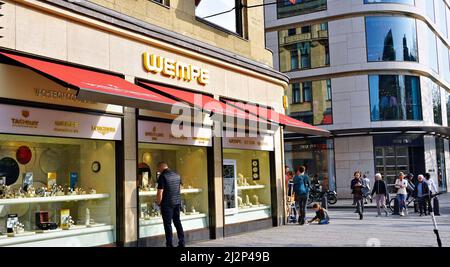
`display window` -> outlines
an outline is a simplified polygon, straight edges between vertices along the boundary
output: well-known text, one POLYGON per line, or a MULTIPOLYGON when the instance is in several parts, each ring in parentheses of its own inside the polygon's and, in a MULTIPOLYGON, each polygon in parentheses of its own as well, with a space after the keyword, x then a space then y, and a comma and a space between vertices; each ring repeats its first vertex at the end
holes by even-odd
POLYGON ((272 216, 271 207, 271 159, 273 147, 273 137, 268 135, 268 138, 224 138, 223 161, 223 172, 225 224, 232 224, 268 218, 272 216), (264 148, 270 151, 263 150, 264 148))
POLYGON ((115 179, 116 175, 115 142, 111 141, 17 135, 5 134, 0 134, 0 246, 92 246, 110 244, 115 242, 115 224, 116 218, 115 195, 115 179))
POLYGON ((183 227, 185 231, 207 228, 209 227, 208 186, 208 165, 207 150, 211 145, 211 131, 207 129, 196 131, 195 137, 187 137, 177 138, 172 135, 170 130, 171 124, 146 121, 139 121, 138 170, 139 204, 139 238, 149 238, 164 235, 164 231, 163 222, 159 206, 156 203, 157 185, 158 175, 157 166, 159 162, 166 162, 170 168, 181 176, 182 183, 181 188, 181 219, 183 227))

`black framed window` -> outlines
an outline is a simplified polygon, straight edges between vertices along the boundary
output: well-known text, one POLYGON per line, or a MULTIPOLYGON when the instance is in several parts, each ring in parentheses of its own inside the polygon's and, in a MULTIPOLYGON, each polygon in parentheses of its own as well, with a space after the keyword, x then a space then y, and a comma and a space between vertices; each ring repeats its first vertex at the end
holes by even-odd
POLYGON ((431 82, 431 87, 433 103, 433 111, 434 123, 442 125, 442 117, 441 98, 441 91, 439 86, 433 82, 431 82))
POLYGON ((302 102, 301 101, 300 89, 300 85, 297 83, 295 83, 291 85, 292 89, 292 102, 293 104, 298 103, 302 102))
POLYGON ((165 6, 170 6, 170 0, 150 0, 150 1, 158 3, 165 6))
POLYGON ((195 16, 201 21, 206 22, 211 25, 222 29, 226 31, 240 35, 242 35, 243 30, 242 27, 242 6, 239 0, 229 0, 225 1, 209 0, 195 0, 195 16))

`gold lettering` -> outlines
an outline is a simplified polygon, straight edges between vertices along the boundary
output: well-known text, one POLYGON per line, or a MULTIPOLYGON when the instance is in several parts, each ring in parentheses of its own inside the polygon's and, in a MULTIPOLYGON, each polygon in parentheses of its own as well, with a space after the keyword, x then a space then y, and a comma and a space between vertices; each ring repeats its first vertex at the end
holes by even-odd
POLYGON ((209 71, 204 69, 203 68, 200 72, 200 75, 198 81, 200 84, 205 85, 209 83, 209 71))
POLYGON ((150 72, 159 73, 163 70, 163 59, 162 57, 151 54, 151 55, 146 52, 143 55, 144 68, 148 71, 150 72))
POLYGON ((189 69, 189 65, 183 63, 177 62, 176 69, 176 74, 177 78, 188 81, 191 81, 191 77, 189 69))
POLYGON ((162 73, 170 77, 174 77, 175 75, 175 61, 172 59, 164 58, 163 70, 162 73))

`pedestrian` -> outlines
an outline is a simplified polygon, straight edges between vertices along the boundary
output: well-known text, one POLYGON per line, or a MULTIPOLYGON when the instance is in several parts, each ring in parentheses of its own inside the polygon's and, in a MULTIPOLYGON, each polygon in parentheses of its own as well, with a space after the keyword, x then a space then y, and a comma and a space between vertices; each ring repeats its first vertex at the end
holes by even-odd
POLYGON ((372 203, 372 199, 370 193, 371 190, 370 185, 370 179, 365 175, 363 175, 363 186, 362 191, 364 199, 364 204, 368 204, 368 200, 370 200, 372 203))
MULTIPOLYGON (((431 195, 435 195, 438 193, 438 189, 435 182, 434 181, 431 177, 430 173, 426 173, 425 176, 425 181, 428 185, 430 193, 430 195, 431 195)), ((433 205, 431 205, 431 199, 432 197, 430 196, 430 198, 428 204, 428 209, 429 213, 434 212, 434 215, 439 215, 439 201, 437 197, 434 197, 433 200, 433 205), (433 211, 433 206, 436 209, 434 210, 433 211)))
POLYGON ((353 196, 354 202, 355 202, 357 206, 356 211, 359 215, 360 220, 364 219, 363 218, 364 209, 363 192, 363 183, 364 183, 361 177, 361 172, 359 171, 355 171, 353 180, 351 182, 351 188, 353 196))
POLYGON ((292 180, 292 175, 291 177, 292 172, 290 171, 290 167, 286 165, 285 166, 285 185, 287 189, 289 181, 291 178, 292 180))
POLYGON ((418 199, 419 211, 419 216, 425 215, 425 216, 429 214, 427 214, 428 206, 430 203, 430 192, 428 184, 425 181, 425 179, 423 175, 418 175, 418 182, 415 188, 415 195, 416 195, 418 199))
POLYGON ((387 186, 380 173, 376 173, 378 174, 375 174, 375 180, 371 195, 372 197, 375 193, 376 194, 375 201, 376 199, 377 209, 377 213, 378 211, 377 217, 381 216, 381 208, 384 210, 386 218, 388 215, 388 210, 387 212, 386 202, 388 201, 389 197, 387 186))
POLYGON ((405 179, 405 176, 403 172, 400 172, 398 178, 395 183, 395 187, 397 190, 397 199, 399 204, 400 216, 404 216, 408 214, 407 206, 406 203, 408 180, 405 179))
POLYGON ((406 180, 408 181, 407 192, 407 196, 406 201, 408 201, 411 196, 413 196, 414 191, 415 191, 414 174, 410 173, 406 176, 406 180))
POLYGON ((328 213, 328 211, 320 206, 320 204, 316 203, 313 206, 313 210, 314 210, 316 214, 315 217, 308 221, 309 224, 313 222, 318 221, 318 224, 321 225, 329 224, 330 219, 328 213))
POLYGON ((298 222, 301 226, 305 224, 306 210, 307 201, 309 193, 310 186, 310 181, 309 177, 305 173, 305 167, 301 166, 297 168, 297 170, 296 174, 293 180, 294 186, 295 200, 298 211, 297 213, 299 214, 298 222))
POLYGON ((173 247, 172 238, 173 240, 172 221, 176 228, 178 239, 178 247, 184 247, 185 245, 184 233, 180 218, 181 200, 181 177, 175 172, 171 170, 166 162, 160 162, 157 166, 159 173, 157 191, 157 204, 161 206, 161 211, 165 233, 167 247, 173 247))

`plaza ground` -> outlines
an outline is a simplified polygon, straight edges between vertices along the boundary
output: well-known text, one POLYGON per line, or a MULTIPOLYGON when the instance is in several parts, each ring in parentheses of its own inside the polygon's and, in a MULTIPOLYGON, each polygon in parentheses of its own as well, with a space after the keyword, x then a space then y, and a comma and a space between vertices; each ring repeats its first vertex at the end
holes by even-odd
MULTIPOLYGON (((351 202, 348 206, 341 205, 336 208, 331 207, 329 210, 332 221, 329 225, 307 225, 301 226, 294 224, 232 236, 225 239, 208 241, 194 244, 193 246, 204 247, 252 247, 256 246, 265 247, 313 247, 330 246, 334 247, 349 246, 390 246, 413 247, 430 247, 437 246, 436 237, 433 231, 431 216, 420 217, 411 211, 409 216, 401 217, 397 216, 381 217, 376 217, 376 210, 370 207, 366 209, 364 220, 360 221, 351 206, 351 202)), ((441 210, 441 216, 436 217, 442 241, 444 247, 450 246, 450 194, 440 196, 441 210)), ((308 209, 307 218, 314 216, 312 210, 308 209)))

